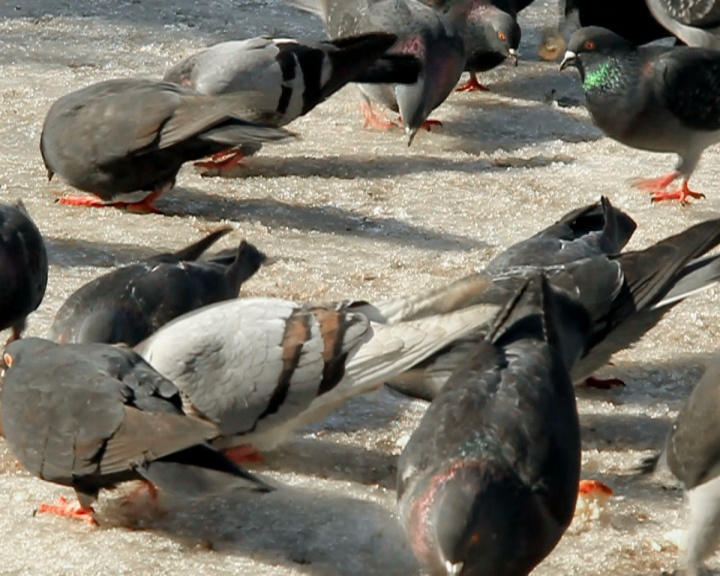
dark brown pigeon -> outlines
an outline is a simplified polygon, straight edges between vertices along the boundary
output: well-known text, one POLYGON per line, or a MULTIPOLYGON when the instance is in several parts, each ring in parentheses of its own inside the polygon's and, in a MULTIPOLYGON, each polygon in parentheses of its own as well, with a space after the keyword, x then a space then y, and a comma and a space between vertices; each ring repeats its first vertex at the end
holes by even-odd
POLYGON ((207 249, 220 238, 230 232, 232 228, 223 228, 173 254, 162 254, 141 262, 124 266, 87 283, 72 294, 59 310, 49 331, 49 338, 60 343, 122 343, 133 346, 146 338, 173 319, 183 314, 213 303, 237 297, 241 285, 254 274, 265 260, 265 255, 244 240, 236 250, 222 253, 204 260, 198 260, 207 249))
POLYGON ((164 491, 189 495, 217 491, 234 486, 268 492, 268 485, 233 464, 205 443, 219 436, 219 429, 207 420, 185 415, 182 409, 182 398, 177 388, 129 349, 101 344, 71 344, 61 346, 43 339, 30 338, 15 341, 6 348, 3 357, 5 372, 0 398, 0 415, 6 440, 12 452, 30 473, 45 480, 74 488, 79 502, 72 504, 63 499, 59 506, 41 506, 39 510, 66 515, 95 523, 92 506, 101 489, 110 489, 129 480, 145 480, 164 491))
POLYGON ((254 145, 288 138, 290 133, 273 125, 273 118, 259 116, 243 108, 234 95, 212 97, 198 94, 192 90, 172 83, 141 79, 114 79, 94 84, 64 96, 50 107, 43 126, 40 148, 50 179, 56 172, 72 186, 95 196, 65 196, 59 201, 65 204, 124 207, 137 212, 158 212, 153 203, 160 195, 173 187, 178 172, 183 164, 221 151, 233 146, 254 145))
POLYGON ((27 213, 21 201, 14 206, 0 204, 0 331, 11 327, 12 333, 8 342, 19 338, 26 325, 26 317, 39 307, 45 293, 48 277, 48 260, 44 241, 37 227, 27 213))

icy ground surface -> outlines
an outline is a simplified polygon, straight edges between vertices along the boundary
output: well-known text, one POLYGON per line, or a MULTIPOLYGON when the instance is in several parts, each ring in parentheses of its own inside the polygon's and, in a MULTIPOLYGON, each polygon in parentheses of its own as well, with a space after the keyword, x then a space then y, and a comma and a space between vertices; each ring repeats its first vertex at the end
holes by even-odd
MULTIPOLYGON (((639 248, 720 212, 718 150, 707 151, 692 183, 709 197, 686 209, 673 204, 651 205, 647 194, 630 189, 630 178, 659 175, 673 168, 673 157, 635 152, 600 136, 584 111, 576 71, 559 73, 556 64, 540 63, 535 55, 541 26, 555 19, 555 3, 538 0, 521 18, 524 34, 520 67, 503 66, 482 77, 492 93, 454 95, 434 114, 445 125, 431 134, 421 133, 409 150, 400 132, 381 133, 363 130, 352 86, 291 126, 303 139, 285 146, 267 146, 237 179, 202 179, 188 165, 180 174, 177 188, 157 203, 168 215, 133 215, 117 211, 63 207, 52 201, 68 189, 58 178, 48 185, 38 149, 42 121, 50 103, 65 93, 97 81, 122 76, 160 77, 171 63, 213 42, 265 33, 311 37, 322 34, 318 22, 273 0, 8 0, 0 3, 0 201, 22 197, 48 241, 52 268, 46 299, 30 321, 28 334, 43 335, 61 303, 77 287, 114 266, 194 241, 206 230, 224 222, 238 228, 222 248, 248 238, 273 258, 243 293, 298 299, 361 297, 371 300, 421 291, 472 272, 505 247, 547 225, 568 210, 606 195, 636 218, 639 228, 630 247, 639 248)), ((386 391, 355 401, 275 454, 258 470, 289 488, 261 498, 240 494, 194 502, 164 501, 165 515, 151 514, 143 504, 127 506, 119 494, 104 494, 99 505, 100 530, 61 518, 32 516, 37 504, 72 492, 27 476, 0 443, 0 573, 21 575, 96 574, 411 575, 419 573, 394 518, 394 478, 399 442, 411 432, 425 406, 386 391)), ((717 290, 681 305, 634 350, 620 354, 604 373, 624 378, 628 387, 608 392, 578 391, 584 446, 584 477, 601 479, 615 490, 607 520, 575 523, 551 556, 535 571, 539 575, 658 574, 675 570, 677 549, 667 534, 684 526, 681 493, 633 476, 630 470, 657 446, 699 374, 704 358, 715 351, 720 325, 717 290)))

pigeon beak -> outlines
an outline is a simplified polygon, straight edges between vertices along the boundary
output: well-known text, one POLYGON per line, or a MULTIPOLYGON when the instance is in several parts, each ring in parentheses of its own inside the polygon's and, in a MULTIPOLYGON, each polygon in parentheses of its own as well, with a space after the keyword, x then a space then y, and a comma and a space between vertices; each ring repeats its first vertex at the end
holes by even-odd
POLYGON ((53 175, 54 177, 54 172, 48 168, 47 170, 47 174, 48 182, 52 181, 53 175))
POLYGON ((418 131, 418 128, 411 128, 408 126, 406 126, 406 132, 408 139, 407 145, 410 147, 418 131))
POLYGON ((462 571, 464 566, 462 562, 459 562, 454 564, 447 560, 446 559, 445 564, 446 571, 448 576, 456 576, 460 575, 462 571))
POLYGON ((577 56, 575 52, 568 50, 565 54, 563 59, 560 65, 560 71, 562 71, 569 66, 576 66, 577 56))
POLYGON ((509 49, 509 56, 511 59, 514 66, 517 67, 518 65, 518 61, 519 55, 516 49, 509 49))

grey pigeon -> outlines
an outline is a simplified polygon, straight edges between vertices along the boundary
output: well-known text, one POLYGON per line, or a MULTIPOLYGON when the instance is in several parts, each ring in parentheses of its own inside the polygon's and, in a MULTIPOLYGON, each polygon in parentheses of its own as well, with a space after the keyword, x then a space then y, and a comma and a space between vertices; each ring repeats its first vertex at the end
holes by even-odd
MULTIPOLYGON (((572 520, 577 495, 581 461, 580 431, 574 393, 569 371, 583 349, 590 330, 590 313, 563 293, 554 291, 543 277, 527 281, 487 333, 455 371, 429 407, 402 452, 398 462, 397 496, 401 519, 415 554, 432 576, 525 576, 551 552, 572 520)), ((616 282, 598 282, 598 301, 611 298, 616 282)))
POLYGON ((473 291, 484 290, 489 284, 482 279, 469 289, 462 288, 452 295, 453 304, 446 310, 420 320, 393 324, 376 323, 382 312, 366 303, 312 305, 267 298, 248 298, 216 304, 185 315, 166 325, 135 348, 145 359, 180 388, 187 400, 187 411, 210 419, 222 429, 224 438, 214 443, 216 447, 229 448, 249 444, 260 450, 273 449, 298 427, 325 417, 351 396, 378 389, 386 379, 407 369, 492 318, 499 307, 495 305, 464 306, 473 291))
POLYGON ((27 316, 38 308, 44 296, 48 279, 48 258, 42 235, 26 211, 23 203, 19 201, 13 206, 0 203, 0 331, 11 327, 12 333, 8 342, 20 338, 22 332, 25 328, 27 316))
POLYGON ((564 54, 570 35, 581 27, 596 26, 606 28, 634 43, 639 45, 670 36, 668 31, 655 20, 646 4, 646 0, 558 0, 559 22, 557 26, 545 28, 540 44, 539 53, 544 60, 555 61, 564 54))
POLYGON ((183 414, 181 395, 173 383, 165 379, 131 350, 102 344, 73 344, 61 346, 46 340, 31 338, 14 341, 4 351, 5 374, 0 397, 0 413, 4 436, 12 452, 30 473, 47 481, 75 488, 79 504, 62 501, 60 506, 45 506, 40 509, 94 522, 92 505, 101 489, 110 489, 128 480, 144 480, 170 493, 193 495, 202 491, 216 491, 233 486, 268 492, 268 485, 233 464, 205 442, 218 437, 219 429, 211 422, 183 414))
MULTIPOLYGON (((466 57, 465 69, 470 75, 469 81, 460 87, 457 91, 488 91, 489 89, 478 82, 476 74, 490 70, 500 65, 508 58, 517 66, 518 58, 518 49, 521 38, 521 30, 517 20, 517 10, 508 0, 472 0, 462 35, 464 41, 466 57)), ((447 11, 463 0, 423 0, 423 2, 436 8, 441 11, 447 11)))
POLYGON ((648 8, 657 21, 661 24, 670 32, 689 46, 706 48, 715 50, 720 49, 720 3, 716 0, 646 0, 648 8))
MULTIPOLYGON (((283 126, 309 112, 349 82, 359 81, 376 83, 380 82, 415 83, 421 71, 420 61, 409 55, 385 55, 386 51, 395 44, 397 36, 386 33, 370 33, 331 41, 312 43, 284 38, 260 37, 217 44, 187 58, 166 72, 164 80, 184 85, 206 95, 237 94, 239 109, 250 109, 259 115, 266 115, 276 126, 283 126)), ((195 167, 225 171, 237 165, 243 154, 219 153, 214 159, 197 163, 195 167)), ((258 144, 251 149, 245 147, 244 154, 254 153, 260 148, 258 144)))
POLYGON ((170 321, 183 314, 209 304, 237 297, 241 285, 257 271, 266 257, 253 246, 243 241, 237 250, 204 260, 198 260, 206 250, 219 239, 230 232, 231 228, 222 228, 175 253, 159 255, 144 261, 124 266, 91 281, 74 292, 60 308, 49 330, 48 338, 61 343, 122 343, 133 346, 146 338, 170 321))
MULTIPOLYGON (((480 273, 489 277, 511 274, 524 274, 569 264, 584 259, 602 255, 618 254, 628 242, 636 228, 634 220, 623 211, 614 207, 605 196, 600 201, 567 213, 558 221, 536 234, 511 246, 491 260, 480 273)), ((452 346, 453 353, 440 353, 426 363, 426 373, 422 375, 422 364, 415 370, 404 373, 388 384, 389 387, 408 396, 430 401, 443 384, 463 353, 473 347, 476 338, 468 337, 464 344, 460 341, 452 346)), ((445 288, 438 290, 438 297, 442 298, 445 288)), ((596 381, 596 385, 602 385, 602 381, 596 381)))
POLYGON ((338 37, 376 31, 391 32, 399 38, 390 53, 403 53, 416 55, 423 65, 423 71, 415 84, 375 85, 360 84, 364 96, 363 109, 366 125, 387 129, 392 124, 378 117, 370 102, 376 102, 393 111, 399 113, 407 134, 409 146, 419 129, 438 122, 428 120, 431 112, 445 101, 459 80, 465 64, 465 52, 461 32, 471 0, 461 0, 450 11, 443 15, 418 0, 286 0, 291 4, 321 16, 330 37, 338 37))
POLYGON ((639 47, 606 29, 590 27, 577 30, 571 39, 560 69, 570 66, 578 67, 583 84, 588 109, 595 123, 608 136, 630 147, 657 152, 674 152, 681 157, 675 171, 665 176, 636 183, 637 187, 653 192, 653 201, 676 199, 685 204, 689 198, 699 198, 704 196, 689 189, 688 182, 706 148, 720 141, 720 52, 698 48, 649 46, 639 47), (675 190, 667 191, 668 186, 681 177, 682 185, 675 190))
MULTIPOLYGON (((720 256, 699 258, 720 244, 720 219, 713 219, 696 225, 643 250, 612 256, 601 255, 544 269, 552 284, 576 294, 585 306, 594 310, 600 309, 599 304, 590 300, 596 294, 594 284, 600 278, 617 276, 622 279, 621 288, 612 300, 605 302, 603 312, 594 318, 593 332, 581 357, 571 371, 573 382, 581 383, 610 361, 612 355, 635 344, 675 306, 686 298, 720 282, 720 256)), ((475 332, 455 342, 391 381, 403 391, 414 391, 414 396, 432 399, 447 381, 452 372, 485 335, 488 326, 482 326, 475 332)), ((528 276, 537 273, 537 268, 521 267, 507 274, 492 278, 493 287, 468 300, 467 304, 504 302, 528 276)), ((422 312, 406 318, 401 314, 398 319, 406 320, 422 318, 422 312)), ((436 299, 442 299, 445 288, 434 292, 436 299)), ((432 296, 428 293, 417 298, 431 302, 432 296)), ((457 282, 461 284, 471 281, 473 276, 457 282)), ((475 281, 486 276, 477 273, 475 281)), ((380 304, 389 310, 392 304, 380 304)))
POLYGON ((63 96, 51 105, 44 122, 40 145, 42 156, 50 179, 56 172, 72 186, 95 196, 73 195, 62 197, 60 203, 79 205, 124 207, 137 212, 158 212, 153 203, 164 192, 170 190, 183 163, 204 157, 238 145, 253 145, 287 138, 291 133, 274 126, 270 119, 254 116, 252 111, 243 111, 234 95, 212 97, 198 94, 188 88, 171 83, 142 79, 116 79, 97 83, 63 96))
POLYGON ((700 381, 695 388, 673 424, 662 453, 645 461, 640 469, 645 473, 653 472, 658 467, 667 468, 681 481, 685 488, 689 507, 689 524, 684 562, 687 576, 699 576, 703 562, 717 547, 720 531, 720 434, 717 424, 720 413, 720 398, 717 393, 720 382, 720 367, 713 358, 700 381))

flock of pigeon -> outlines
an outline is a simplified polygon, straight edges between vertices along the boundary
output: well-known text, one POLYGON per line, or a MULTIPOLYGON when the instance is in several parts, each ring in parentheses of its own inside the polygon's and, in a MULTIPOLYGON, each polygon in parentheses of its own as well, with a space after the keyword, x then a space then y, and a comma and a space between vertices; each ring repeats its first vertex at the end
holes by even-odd
MULTIPOLYGON (((239 466, 280 445, 294 430, 325 417, 350 397, 388 386, 431 403, 398 459, 398 513, 416 558, 432 575, 526 575, 554 549, 573 517, 580 483, 581 444, 573 384, 588 381, 615 353, 634 344, 680 301, 720 282, 720 256, 706 256, 720 244, 720 219, 710 219, 638 252, 622 252, 637 224, 603 197, 599 202, 572 211, 548 228, 504 251, 479 272, 436 290, 377 303, 358 300, 304 304, 272 298, 237 298, 241 285, 261 268, 266 256, 244 240, 237 249, 205 254, 230 228, 220 228, 188 247, 114 270, 81 287, 60 308, 46 338, 22 338, 26 318, 41 304, 49 277, 43 237, 21 204, 0 206, 1 329, 13 329, 4 352, 0 412, 2 432, 14 455, 28 471, 47 481, 73 487, 79 499, 37 509, 97 523, 92 506, 100 491, 134 479, 173 495, 212 494, 236 487, 262 492, 283 489, 239 466)), ((172 188, 182 164, 191 160, 210 173, 235 167, 265 143, 293 137, 284 127, 352 81, 361 86, 366 124, 383 128, 395 123, 377 114, 376 103, 398 113, 409 144, 455 87, 464 69, 471 74, 465 89, 482 89, 475 75, 516 57, 520 36, 517 14, 529 1, 488 0, 290 0, 321 15, 332 40, 313 43, 266 37, 217 44, 170 68, 162 81, 129 78, 103 81, 59 98, 47 112, 40 147, 50 177, 56 173, 87 195, 65 196, 63 203, 154 211, 156 197, 172 188)), ((576 20, 561 67, 578 67, 592 118, 609 136, 632 147, 679 154, 680 163, 672 175, 640 183, 659 200, 698 197, 687 185, 704 149, 720 140, 720 43, 720 2, 649 0, 636 8, 640 18, 653 18, 689 47, 637 47, 663 33, 642 28, 643 37, 625 39, 612 31, 586 24, 606 23, 583 2, 563 3, 561 30, 547 34, 542 49, 561 43, 576 20)), ((720 409, 716 374, 708 370, 673 427, 662 454, 642 465, 645 472, 665 465, 686 485, 690 505, 690 532, 685 561, 688 574, 697 574, 720 534, 720 437, 714 419, 720 409)))

